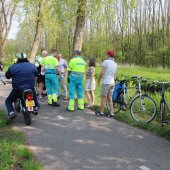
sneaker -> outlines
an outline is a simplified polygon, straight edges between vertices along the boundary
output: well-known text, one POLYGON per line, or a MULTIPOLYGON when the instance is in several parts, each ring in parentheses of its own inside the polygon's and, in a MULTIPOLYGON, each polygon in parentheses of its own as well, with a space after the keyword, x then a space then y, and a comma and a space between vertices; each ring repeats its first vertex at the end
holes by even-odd
POLYGON ((68 98, 67 97, 63 97, 63 100, 68 100, 68 98))
POLYGON ((104 116, 104 113, 99 112, 101 111, 96 111, 95 114, 97 116, 104 116))
POLYGON ((37 115, 38 115, 38 107, 35 107, 33 112, 32 113, 32 114, 37 115))
POLYGON ((78 110, 84 111, 82 110, 85 110, 78 107, 78 110))
POLYGON ((74 112, 74 110, 70 110, 67 108, 66 107, 66 111, 73 112, 74 112))
POLYGON ((121 110, 126 111, 127 109, 125 105, 122 105, 121 108, 121 110))
POLYGON ((43 98, 40 99, 41 102, 45 102, 45 99, 43 98))
POLYGON ((87 105, 86 108, 90 108, 94 105, 87 105))
POLYGON ((56 102, 54 102, 53 101, 52 106, 59 107, 60 107, 60 104, 56 102))
POLYGON ((111 113, 107 116, 111 118, 114 117, 114 113, 111 113))
POLYGON ((10 124, 17 116, 15 112, 10 112, 8 115, 8 117, 6 123, 6 124, 10 124))

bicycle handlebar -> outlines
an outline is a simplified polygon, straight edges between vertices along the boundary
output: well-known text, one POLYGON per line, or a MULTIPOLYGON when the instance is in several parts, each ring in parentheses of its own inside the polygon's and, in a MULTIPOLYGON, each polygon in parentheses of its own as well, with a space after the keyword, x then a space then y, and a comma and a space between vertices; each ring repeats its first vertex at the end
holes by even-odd
POLYGON ((125 83, 129 81, 130 80, 119 80, 120 83, 125 83))
POLYGON ((163 82, 159 81, 152 81, 152 84, 163 84, 161 85, 166 84, 170 83, 170 81, 161 81, 163 82))
POLYGON ((139 79, 143 77, 141 76, 132 76, 131 78, 135 79, 139 79))

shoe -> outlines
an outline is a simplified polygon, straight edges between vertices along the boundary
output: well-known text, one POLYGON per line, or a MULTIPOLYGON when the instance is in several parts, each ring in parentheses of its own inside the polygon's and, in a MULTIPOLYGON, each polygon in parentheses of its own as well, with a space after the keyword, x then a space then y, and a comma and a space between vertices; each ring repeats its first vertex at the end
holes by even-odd
POLYGON ((32 114, 37 115, 38 115, 38 109, 40 108, 36 107, 35 107, 33 112, 32 113, 32 114))
POLYGON ((95 114, 97 116, 104 116, 104 113, 99 112, 101 111, 96 111, 95 114))
POLYGON ((114 113, 110 114, 107 116, 110 118, 114 118, 114 113))
POLYGON ((6 123, 7 125, 11 123, 17 116, 15 112, 11 112, 10 111, 9 116, 7 119, 6 123))
POLYGON ((92 105, 87 105, 86 108, 90 108, 94 106, 92 105))
POLYGON ((66 97, 64 97, 63 100, 68 100, 68 98, 66 97))
POLYGON ((43 98, 39 98, 40 103, 41 102, 45 102, 45 99, 43 98))
POLYGON ((85 110, 78 107, 78 110, 84 111, 82 110, 85 110))
POLYGON ((127 109, 125 105, 122 105, 121 108, 121 110, 126 111, 127 109))
POLYGON ((66 111, 73 112, 74 112, 74 110, 70 110, 67 108, 66 107, 66 111))
POLYGON ((56 103, 58 102, 54 102, 53 101, 52 106, 59 107, 60 107, 60 104, 56 103))

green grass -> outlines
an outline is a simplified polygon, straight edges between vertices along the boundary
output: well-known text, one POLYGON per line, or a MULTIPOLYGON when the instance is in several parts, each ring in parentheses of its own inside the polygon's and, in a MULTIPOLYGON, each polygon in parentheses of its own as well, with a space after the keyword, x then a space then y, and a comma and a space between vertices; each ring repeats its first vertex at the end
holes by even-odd
MULTIPOLYGON (((159 109, 160 93, 155 93, 157 94, 149 94, 155 101, 157 105, 158 110, 156 118, 151 122, 149 123, 143 123, 135 122, 132 118, 129 110, 125 112, 123 111, 121 111, 115 115, 116 119, 127 123, 133 126, 139 127, 140 128, 145 129, 149 131, 159 135, 168 139, 170 139, 170 124, 162 127, 160 123, 159 109)), ((119 80, 126 79, 130 80, 132 76, 137 76, 135 75, 141 76, 146 79, 150 82, 155 80, 160 81, 170 81, 170 70, 163 69, 159 68, 155 69, 138 67, 135 66, 129 67, 118 66, 118 70, 117 77, 119 80)), ((101 84, 100 86, 96 86, 95 96, 96 100, 96 106, 95 106, 91 109, 95 110, 99 110, 101 95, 101 84)), ((127 98, 131 96, 134 92, 135 89, 130 89, 132 90, 128 90, 127 98)), ((166 97, 169 104, 170 106, 170 93, 168 90, 166 93, 166 97)), ((96 77, 98 77, 99 73, 100 73, 101 67, 97 67, 96 70, 96 77)), ((170 115, 166 118, 170 120, 170 115)), ((107 109, 105 109, 105 112, 107 112, 107 109)))
POLYGON ((4 113, 5 112, 0 111, 0 169, 5 170, 17 170, 15 169, 24 170, 41 170, 43 169, 39 162, 36 159, 30 150, 26 148, 25 143, 25 139, 23 133, 17 131, 11 130, 13 129, 9 126, 6 126, 5 122, 4 113))
MULTIPOLYGON (((146 79, 152 81, 157 80, 162 81, 162 80, 166 81, 164 80, 170 81, 170 68, 169 70, 167 69, 158 68, 152 69, 154 68, 148 68, 135 66, 129 67, 131 66, 127 67, 123 66, 118 66, 117 76, 119 79, 123 79, 130 78, 132 76, 141 76, 146 79)), ((96 75, 97 77, 101 69, 101 67, 97 67, 96 70, 96 75)))

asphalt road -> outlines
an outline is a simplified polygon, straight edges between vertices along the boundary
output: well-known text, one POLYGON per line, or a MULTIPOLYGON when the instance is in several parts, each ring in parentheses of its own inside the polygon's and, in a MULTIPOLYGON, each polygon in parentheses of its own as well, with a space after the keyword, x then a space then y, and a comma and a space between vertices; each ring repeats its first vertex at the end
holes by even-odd
MULTIPOLYGON (((17 118, 13 123, 14 128, 17 129, 22 130, 26 135, 28 145, 33 151, 46 170, 142 170, 170 170, 170 142, 164 139, 142 130, 130 126, 126 124, 113 119, 96 117, 92 111, 87 110, 83 112, 81 111, 70 112, 64 111, 68 103, 59 99, 61 106, 60 108, 49 107, 46 103, 41 103, 41 107, 38 116, 33 116, 33 121, 32 126, 24 126, 22 115, 19 114, 17 118)), ((0 85, 0 108, 4 107, 4 100, 10 89, 10 85, 4 86, 0 85)))

